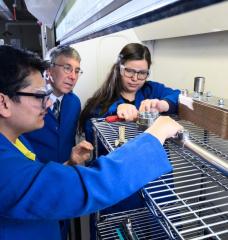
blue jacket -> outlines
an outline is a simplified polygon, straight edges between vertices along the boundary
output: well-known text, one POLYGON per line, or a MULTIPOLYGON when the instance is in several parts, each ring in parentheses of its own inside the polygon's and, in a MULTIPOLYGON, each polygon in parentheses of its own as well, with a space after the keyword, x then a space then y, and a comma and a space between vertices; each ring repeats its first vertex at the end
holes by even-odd
MULTIPOLYGON (((178 109, 178 97, 180 93, 180 91, 178 90, 174 90, 168 87, 167 87, 163 84, 156 82, 150 81, 146 81, 142 88, 140 89, 136 92, 135 101, 135 105, 137 109, 139 109, 141 102, 146 99, 153 99, 166 100, 169 104, 169 111, 166 113, 176 113, 178 109)), ((119 104, 125 103, 124 99, 121 97, 115 101, 109 108, 107 112, 102 116, 100 117, 104 117, 116 114, 117 108, 119 104)))
POLYGON ((59 220, 88 214, 111 205, 128 196, 139 189, 148 182, 159 177, 160 175, 171 171, 172 169, 165 152, 159 141, 148 133, 144 133, 129 142, 106 156, 101 157, 94 162, 93 167, 73 166, 65 166, 52 162, 45 164, 27 159, 17 148, 0 133, 0 233, 0 240, 20 239, 27 240, 47 240, 51 239, 60 240, 59 224, 59 220))
MULTIPOLYGON (((142 88, 140 89, 136 92, 135 101, 135 105, 137 109, 139 109, 141 102, 146 99, 154 99, 165 100, 168 102, 169 106, 169 110, 166 114, 177 113, 178 107, 178 97, 180 93, 180 91, 178 90, 174 90, 160 83, 151 81, 146 81, 142 88)), ((92 112, 90 116, 90 118, 106 117, 112 115, 116 115, 118 105, 119 105, 126 102, 124 100, 121 96, 120 98, 115 101, 115 102, 111 104, 107 111, 107 112, 102 115, 99 114, 100 109, 99 107, 92 112)), ((90 120, 91 119, 88 119, 85 124, 84 128, 85 134, 87 141, 93 143, 93 133, 92 124, 90 120)))
POLYGON ((72 147, 75 145, 75 139, 77 124, 81 109, 80 99, 73 93, 69 93, 64 96, 61 103, 60 116, 60 121, 59 123, 49 108, 48 111, 44 119, 45 123, 43 128, 26 134, 24 134, 31 144, 39 160, 44 163, 51 161, 62 163, 68 160, 70 156, 72 147))

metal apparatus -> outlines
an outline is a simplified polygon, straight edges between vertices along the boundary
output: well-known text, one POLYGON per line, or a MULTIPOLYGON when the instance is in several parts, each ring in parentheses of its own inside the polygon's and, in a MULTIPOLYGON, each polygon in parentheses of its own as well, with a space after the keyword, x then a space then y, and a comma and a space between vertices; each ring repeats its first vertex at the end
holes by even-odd
POLYGON ((125 138, 125 127, 123 126, 119 126, 119 132, 118 130, 119 134, 119 138, 115 140, 115 147, 118 147, 127 142, 127 140, 125 138))
POLYGON ((179 132, 177 137, 172 139, 174 141, 180 145, 187 148, 203 158, 203 159, 207 161, 220 170, 227 176, 228 176, 228 161, 224 161, 224 159, 219 158, 219 157, 196 144, 192 141, 191 141, 189 136, 189 132, 185 131, 181 131, 183 132, 179 132))
MULTIPOLYGON (((184 120, 178 120, 190 134, 187 140, 178 140, 174 139, 166 141, 165 146, 168 156, 174 168, 173 173, 164 175, 158 180, 149 183, 141 190, 144 198, 150 212, 167 234, 168 239, 193 239, 197 240, 204 239, 228 239, 228 179, 226 174, 228 159, 228 140, 222 139, 216 135, 196 126, 189 122, 184 120), (219 164, 213 164, 219 159, 219 164), (205 161, 205 151, 207 156, 205 161)), ((109 151, 115 150, 115 139, 118 138, 118 130, 119 126, 125 126, 125 136, 128 140, 135 137, 140 133, 136 123, 124 122, 107 123, 107 122, 93 120, 95 134, 103 143, 109 151)), ((117 238, 100 238, 103 239, 119 239, 117 238)), ((102 224, 102 215, 101 220, 97 225, 102 224)), ((147 231, 142 228, 142 232, 147 231)), ((157 238, 147 238, 151 240, 157 238)))
POLYGON ((199 94, 203 94, 204 91, 205 79, 204 77, 195 77, 194 80, 194 92, 199 94))
POLYGON ((139 130, 143 131, 151 125, 156 119, 159 115, 160 114, 156 111, 157 112, 140 112, 139 114, 137 123, 139 130))
POLYGON ((145 208, 141 208, 139 209, 131 210, 102 216, 97 226, 98 230, 98 235, 100 239, 107 240, 115 240, 119 239, 124 240, 135 240, 142 239, 147 240, 151 239, 156 240, 168 240, 169 236, 168 235, 158 222, 157 220, 149 210, 145 208), (130 235, 128 229, 126 225, 130 222, 130 235))
MULTIPOLYGON (((180 118, 184 120, 190 121, 203 128, 216 134, 225 139, 228 139, 228 99, 219 98, 219 97, 212 96, 210 92, 204 93, 199 92, 189 93, 185 89, 180 96, 179 113, 180 118), (191 106, 189 108, 189 102, 192 101, 191 106)), ((196 91, 201 91, 200 89, 196 91)))

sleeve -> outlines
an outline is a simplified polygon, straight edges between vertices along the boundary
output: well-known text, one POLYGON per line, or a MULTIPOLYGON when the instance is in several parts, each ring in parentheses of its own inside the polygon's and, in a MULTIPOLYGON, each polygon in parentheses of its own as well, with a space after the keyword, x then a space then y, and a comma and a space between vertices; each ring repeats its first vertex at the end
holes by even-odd
POLYGON ((94 135, 92 126, 92 122, 91 119, 87 119, 85 122, 84 127, 85 136, 86 140, 90 142, 92 144, 94 144, 94 135))
POLYGON ((86 140, 93 144, 94 143, 94 139, 91 118, 104 118, 108 116, 115 115, 117 114, 117 108, 119 104, 124 103, 122 99, 120 99, 111 104, 107 111, 103 114, 99 114, 100 107, 98 106, 90 116, 85 122, 84 127, 85 136, 86 140))
POLYGON ((164 173, 170 172, 172 168, 168 160, 165 152, 159 141, 154 137, 147 133, 143 133, 116 150, 106 156, 98 158, 93 167, 73 166, 65 166, 52 162, 45 165, 40 163, 18 158, 7 158, 1 159, 0 178, 0 215, 6 217, 18 219, 61 219, 75 217, 87 214, 114 204, 130 195, 141 188, 148 182, 157 178, 164 173), (5 164, 10 161, 11 164, 5 164))
POLYGON ((80 116, 81 110, 81 102, 77 95, 75 95, 76 99, 75 108, 77 110, 76 113, 76 126, 78 124, 79 114, 80 116))
POLYGON ((124 103, 123 99, 121 98, 120 98, 114 102, 110 105, 108 109, 101 117, 105 117, 113 115, 116 115, 117 113, 117 109, 120 104, 124 103))
POLYGON ((173 89, 169 87, 167 87, 163 84, 155 82, 149 81, 147 82, 148 86, 145 90, 148 99, 149 98, 156 98, 160 100, 165 100, 168 102, 169 106, 169 111, 166 113, 177 113, 178 109, 178 99, 180 92, 181 91, 177 89, 173 89))

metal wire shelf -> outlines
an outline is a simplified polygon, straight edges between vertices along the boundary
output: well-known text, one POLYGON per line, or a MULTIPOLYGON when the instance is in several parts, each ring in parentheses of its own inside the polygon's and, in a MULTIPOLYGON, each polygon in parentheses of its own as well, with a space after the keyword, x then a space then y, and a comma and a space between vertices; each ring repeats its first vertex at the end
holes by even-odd
POLYGON ((170 238, 161 226, 156 219, 147 208, 141 208, 139 209, 131 210, 112 214, 104 215, 102 216, 101 220, 97 225, 98 233, 98 237, 103 240, 126 239, 125 233, 121 225, 128 217, 131 220, 132 226, 137 237, 137 239, 143 239, 147 240, 151 239, 156 240, 169 240, 170 238))
MULTIPOLYGON (((169 140, 164 144, 169 158, 174 168, 173 173, 164 175, 156 181, 150 182, 142 191, 144 197, 149 209, 160 223, 168 234, 171 239, 228 239, 228 178, 213 166, 187 149, 183 148, 169 140)), ((191 140, 216 155, 228 162, 228 141, 220 138, 214 134, 204 130, 186 121, 176 119, 189 131, 191 140)), ((125 135, 128 140, 135 137, 140 133, 135 123, 129 122, 122 122, 108 123, 102 120, 93 120, 95 134, 109 151, 115 150, 115 141, 118 137, 118 130, 119 126, 125 126, 126 131, 125 135)))

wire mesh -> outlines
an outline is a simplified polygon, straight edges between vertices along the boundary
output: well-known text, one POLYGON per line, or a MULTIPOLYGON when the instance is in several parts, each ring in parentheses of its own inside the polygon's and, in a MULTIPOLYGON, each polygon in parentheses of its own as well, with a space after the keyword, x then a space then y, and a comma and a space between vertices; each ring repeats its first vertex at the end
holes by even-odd
MULTIPOLYGON (((174 239, 180 238, 181 239, 228 239, 228 178, 216 168, 209 163, 189 150, 177 145, 173 141, 167 140, 164 146, 174 169, 172 173, 164 175, 156 181, 151 182, 146 185, 142 191, 144 197, 150 211, 168 234, 169 238, 174 239)), ((221 158, 225 161, 228 161, 228 141, 220 138, 214 134, 204 130, 187 121, 177 119, 190 133, 190 140, 221 158)), ((109 152, 115 150, 115 140, 118 139, 118 130, 119 126, 125 126, 126 131, 125 134, 127 140, 132 139, 140 133, 135 123, 129 122, 122 122, 108 123, 102 120, 93 120, 95 134, 102 142, 109 152)))
POLYGON ((145 208, 138 209, 111 214, 102 216, 101 221, 97 224, 98 234, 99 238, 105 240, 128 239, 122 225, 128 217, 130 219, 132 224, 133 230, 137 239, 143 239, 147 240, 151 239, 158 240, 166 240, 170 239, 164 229, 163 229, 149 210, 145 208))

